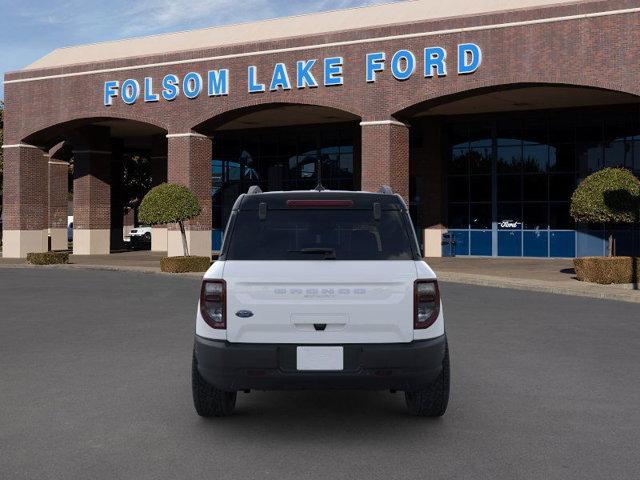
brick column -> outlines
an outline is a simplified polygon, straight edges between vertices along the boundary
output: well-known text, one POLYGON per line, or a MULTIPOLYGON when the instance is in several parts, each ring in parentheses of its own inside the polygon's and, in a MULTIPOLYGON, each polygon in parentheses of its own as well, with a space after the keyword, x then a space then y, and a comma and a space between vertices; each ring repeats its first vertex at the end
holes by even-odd
POLYGON ((109 130, 95 127, 79 132, 74 144, 73 156, 74 160, 74 193, 73 204, 74 216, 73 253, 77 255, 104 255, 110 253, 111 207, 111 164, 112 154, 109 141, 109 130))
POLYGON ((48 164, 48 186, 49 208, 48 212, 49 216, 48 225, 51 242, 50 249, 55 250, 68 250, 67 221, 68 181, 69 163, 50 157, 48 164))
MULTIPOLYGON (((212 142, 210 138, 196 133, 171 134, 167 135, 168 143, 168 182, 183 185, 189 188, 198 198, 202 211, 200 216, 186 224, 188 246, 190 255, 210 256, 212 251, 212 237, 211 233, 212 217, 211 174, 212 142)), ((168 256, 179 256, 184 254, 182 246, 181 234, 177 225, 169 225, 168 240, 168 256)))
MULTIPOLYGON (((160 136, 153 136, 152 142, 151 157, 152 187, 162 184, 167 182, 167 139, 164 135, 160 136)), ((151 250, 155 252, 167 252, 168 248, 168 230, 166 225, 152 227, 152 239, 151 250)))
POLYGON ((386 120, 382 121, 361 121, 362 136, 361 155, 362 162, 361 179, 362 191, 377 191, 381 185, 388 185, 408 203, 409 199, 409 131, 407 125, 394 120, 386 120))
POLYGON ((3 182, 3 242, 2 257, 7 258, 24 258, 29 253, 39 253, 48 251, 47 225, 48 221, 48 155, 38 147, 25 144, 3 146, 4 163, 3 182))

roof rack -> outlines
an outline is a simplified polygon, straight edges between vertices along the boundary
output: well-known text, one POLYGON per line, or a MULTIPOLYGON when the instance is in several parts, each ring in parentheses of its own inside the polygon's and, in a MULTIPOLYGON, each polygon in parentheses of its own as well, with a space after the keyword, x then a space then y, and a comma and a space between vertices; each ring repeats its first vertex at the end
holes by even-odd
POLYGON ((394 195, 392 188, 386 185, 382 185, 379 189, 377 193, 388 195, 394 195))
POLYGON ((248 195, 260 194, 263 193, 261 189, 258 185, 253 185, 251 186, 250 186, 247 192, 247 196, 248 195))

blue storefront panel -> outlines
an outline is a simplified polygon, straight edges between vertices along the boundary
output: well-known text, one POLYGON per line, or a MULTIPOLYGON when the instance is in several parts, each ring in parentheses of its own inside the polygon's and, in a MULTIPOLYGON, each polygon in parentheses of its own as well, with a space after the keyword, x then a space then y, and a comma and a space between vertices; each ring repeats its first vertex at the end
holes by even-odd
POLYGON ((498 256, 522 256, 522 231, 498 231, 498 256))
POLYGON ((492 230, 470 230, 470 254, 477 256, 492 256, 492 230))
POLYGON ((549 235, 548 231, 523 231, 523 256, 528 257, 547 257, 549 254, 549 235))
POLYGON ((458 255, 465 256, 469 255, 469 230, 452 230, 448 232, 453 235, 456 243, 455 248, 455 254, 458 255))
POLYGON ((576 256, 576 251, 575 247, 576 241, 575 231, 550 231, 550 257, 567 258, 572 258, 576 256))

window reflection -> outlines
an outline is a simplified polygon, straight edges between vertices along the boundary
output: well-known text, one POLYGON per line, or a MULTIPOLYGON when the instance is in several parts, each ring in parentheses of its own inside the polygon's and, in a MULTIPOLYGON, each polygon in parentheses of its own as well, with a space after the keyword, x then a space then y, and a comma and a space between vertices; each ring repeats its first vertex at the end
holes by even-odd
POLYGON ((237 197, 252 185, 259 185, 264 191, 313 189, 320 179, 325 188, 352 190, 356 186, 354 180, 354 156, 356 139, 360 138, 358 124, 334 124, 326 127, 300 127, 221 132, 214 138, 212 171, 213 229, 223 229, 231 209, 237 197))

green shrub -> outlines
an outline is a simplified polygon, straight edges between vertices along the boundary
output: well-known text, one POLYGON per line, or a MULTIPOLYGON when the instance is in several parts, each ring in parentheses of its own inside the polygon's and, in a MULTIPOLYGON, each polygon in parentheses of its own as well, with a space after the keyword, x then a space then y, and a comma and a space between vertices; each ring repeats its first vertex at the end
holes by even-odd
POLYGON ((34 265, 44 265, 63 264, 67 264, 69 260, 69 252, 59 252, 49 251, 51 252, 35 253, 27 253, 27 262, 34 265))
POLYGON ((621 168, 606 168, 590 175, 582 181, 571 197, 571 215, 577 222, 592 223, 633 223, 637 221, 638 211, 640 207, 640 181, 628 170, 621 168))
POLYGON ((182 235, 183 251, 186 257, 189 255, 187 241, 184 226, 184 222, 200 215, 201 209, 196 195, 187 188, 181 185, 171 184, 162 184, 155 187, 146 194, 141 203, 138 216, 139 220, 143 223, 151 225, 161 225, 173 223, 178 223, 182 235))
POLYGON ((209 257, 199 256, 180 256, 176 257, 163 257, 160 262, 161 271, 171 273, 203 272, 207 271, 211 264, 211 261, 209 257))
POLYGON ((582 257, 574 259, 574 266, 578 280, 602 284, 626 284, 640 281, 640 257, 582 257))

